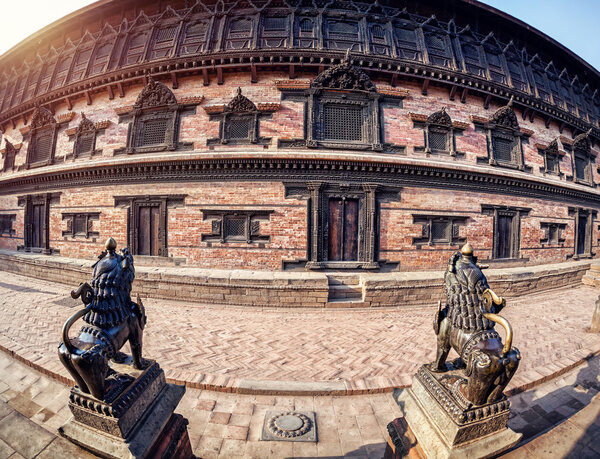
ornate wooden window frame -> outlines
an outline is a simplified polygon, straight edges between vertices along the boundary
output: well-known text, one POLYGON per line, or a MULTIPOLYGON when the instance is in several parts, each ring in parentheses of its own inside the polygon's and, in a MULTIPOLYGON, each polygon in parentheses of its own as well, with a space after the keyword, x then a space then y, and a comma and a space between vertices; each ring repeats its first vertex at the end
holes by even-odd
POLYGON ((132 154, 165 151, 174 151, 180 149, 193 149, 193 143, 183 143, 178 141, 180 119, 186 113, 195 111, 195 107, 202 100, 200 99, 189 104, 179 104, 171 90, 161 83, 148 76, 148 82, 137 98, 132 111, 120 116, 119 122, 129 121, 127 140, 127 147, 115 150, 115 154, 132 154), (164 137, 164 142, 148 145, 143 145, 144 128, 145 124, 157 120, 166 120, 166 126, 164 137))
POLYGON ((460 237, 460 227, 465 225, 468 219, 466 216, 444 215, 413 214, 413 224, 418 224, 422 225, 422 233, 420 237, 413 237, 413 245, 427 245, 431 246, 436 245, 445 245, 452 246, 461 244, 466 241, 466 237, 460 237), (433 230, 434 223, 444 223, 449 226, 449 237, 445 239, 434 239, 433 230))
POLYGON ((572 176, 567 177, 568 179, 573 181, 573 182, 589 186, 594 186, 593 177, 593 163, 595 162, 595 158, 592 153, 589 138, 590 133, 591 135, 591 128, 588 132, 580 134, 575 137, 571 150, 571 154, 572 176), (578 177, 577 172, 576 162, 579 157, 585 161, 584 170, 584 178, 578 177))
POLYGON ((29 136, 29 142, 27 152, 26 163, 25 168, 31 168, 40 167, 53 164, 55 153, 58 129, 59 125, 50 111, 42 107, 37 104, 32 117, 29 136), (40 137, 45 134, 50 135, 50 150, 48 158, 33 162, 35 155, 35 150, 40 137))
POLYGON ((4 159, 3 168, 3 172, 7 172, 15 170, 15 164, 16 156, 20 150, 21 144, 19 144, 18 148, 13 145, 8 139, 5 139, 5 147, 2 152, 2 156, 4 159))
POLYGON ((210 106, 204 107, 209 114, 210 121, 220 121, 219 138, 207 139, 207 145, 229 144, 234 145, 243 145, 254 144, 267 145, 271 143, 271 138, 260 137, 260 120, 269 117, 278 107, 278 105, 272 104, 265 104, 264 108, 260 109, 251 101, 247 97, 242 94, 242 90, 238 87, 237 92, 233 99, 229 102, 227 106, 210 106), (245 138, 231 137, 230 130, 233 122, 240 121, 248 123, 248 136, 245 138))
POLYGON ((181 194, 177 195, 158 195, 124 196, 115 196, 115 206, 127 209, 127 243, 133 254, 137 254, 137 245, 139 234, 139 229, 137 225, 139 221, 139 212, 141 207, 159 207, 160 216, 158 234, 159 243, 158 256, 163 257, 168 257, 168 208, 183 205, 187 194, 181 194))
POLYGON ((93 230, 93 222, 99 220, 100 216, 100 212, 77 212, 73 213, 67 212, 62 214, 62 219, 66 224, 66 230, 62 231, 62 235, 65 239, 68 237, 72 238, 83 237, 86 239, 92 238, 95 242, 95 238, 99 237, 99 232, 93 230), (75 221, 79 219, 83 220, 83 226, 84 230, 81 232, 77 232, 77 225, 75 221))
POLYGON ((572 259, 576 260, 584 258, 590 258, 594 257, 593 248, 593 235, 594 221, 597 217, 597 210, 577 207, 568 207, 568 214, 574 218, 574 242, 572 259), (580 216, 584 216, 587 218, 585 234, 584 249, 584 254, 578 254, 577 250, 579 243, 579 232, 580 216))
POLYGON ((562 177, 564 176, 560 169, 560 164, 562 157, 566 152, 560 149, 558 143, 558 139, 554 139, 546 148, 538 148, 538 153, 542 156, 544 161, 544 165, 540 167, 540 172, 545 175, 547 174, 562 177))
POLYGON ((531 167, 525 165, 523 151, 522 143, 528 141, 529 134, 521 131, 515 114, 512 108, 512 96, 507 105, 497 110, 492 116, 488 122, 482 124, 481 126, 486 133, 488 156, 487 158, 478 158, 478 162, 483 162, 493 166, 504 167, 529 172, 531 172, 531 167), (505 161, 498 158, 496 151, 498 140, 503 140, 515 144, 511 150, 511 161, 505 161))
POLYGON ((567 225, 566 223, 548 222, 540 222, 540 229, 544 232, 543 236, 540 240, 541 246, 551 246, 551 245, 563 247, 565 242, 564 233, 566 229, 567 225), (556 237, 552 237, 553 233, 556 237))
MULTIPOLYGON (((294 89, 288 90, 282 89, 283 95, 285 99, 305 102, 304 119, 304 139, 279 139, 280 148, 317 148, 359 150, 384 151, 396 152, 404 147, 393 145, 382 144, 381 113, 380 106, 384 99, 377 91, 370 79, 361 69, 352 65, 348 53, 345 59, 339 64, 333 66, 319 74, 309 87, 300 91, 294 89), (324 107, 329 104, 357 106, 361 108, 363 117, 362 132, 362 137, 361 141, 343 140, 326 140, 324 132, 324 107)), ((401 108, 401 100, 406 94, 400 93, 386 95, 386 100, 394 101, 401 108)))
POLYGON ((481 207, 483 215, 493 216, 493 235, 492 260, 504 261, 517 260, 515 259, 527 260, 520 257, 520 243, 521 237, 520 233, 521 227, 521 219, 529 214, 531 208, 505 206, 499 205, 494 205, 482 204, 481 207), (508 258, 499 258, 499 237, 498 220, 500 215, 512 216, 511 247, 511 256, 508 258))
POLYGON ((7 237, 11 238, 15 236, 16 232, 13 225, 16 220, 16 214, 0 214, 0 237, 7 237))
POLYGON ((252 244, 253 243, 270 243, 270 236, 261 234, 260 229, 260 221, 270 221, 270 215, 275 211, 271 210, 247 210, 211 209, 202 209, 203 221, 211 220, 211 232, 202 234, 201 238, 203 242, 213 242, 228 243, 232 242, 252 244), (241 236, 232 236, 227 234, 226 228, 228 219, 244 220, 244 234, 241 236))
POLYGON ((67 158, 71 157, 74 159, 79 157, 94 156, 97 152, 95 147, 96 145, 96 139, 98 131, 94 123, 86 117, 85 113, 81 113, 82 118, 73 135, 74 141, 73 150, 72 154, 67 156, 67 158), (87 144, 89 145, 86 149, 82 148, 87 144))
POLYGON ((436 154, 446 154, 455 157, 462 157, 466 153, 457 151, 455 139, 456 135, 461 135, 464 129, 460 123, 453 123, 444 106, 438 111, 428 116, 410 113, 415 128, 420 128, 424 130, 424 137, 425 147, 415 147, 415 151, 424 151, 427 155, 436 154), (440 134, 445 136, 445 149, 432 148, 431 135, 433 133, 440 134))
POLYGON ((54 251, 50 246, 50 206, 59 202, 61 192, 48 193, 33 195, 18 196, 18 205, 24 208, 24 246, 18 248, 28 252, 40 252, 44 254, 50 254, 54 251), (41 247, 37 248, 32 247, 33 241, 33 205, 42 205, 43 219, 41 231, 42 235, 41 247))

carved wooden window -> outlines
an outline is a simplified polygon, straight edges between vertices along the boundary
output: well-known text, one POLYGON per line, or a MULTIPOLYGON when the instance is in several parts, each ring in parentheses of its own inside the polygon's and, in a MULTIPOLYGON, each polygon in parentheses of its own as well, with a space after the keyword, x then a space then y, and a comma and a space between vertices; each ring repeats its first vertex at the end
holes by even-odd
POLYGON ((52 81, 51 89, 53 89, 64 86, 73 58, 72 54, 68 54, 60 58, 56 67, 55 75, 52 81))
POLYGON ((507 65, 509 72, 511 80, 512 86, 517 89, 528 93, 528 87, 527 80, 520 58, 515 55, 507 55, 507 65))
POLYGON ((561 159, 557 140, 553 140, 550 144, 546 149, 538 151, 543 156, 544 160, 544 166, 541 171, 546 174, 561 175, 560 167, 560 163, 561 159))
POLYGON ((489 78, 494 81, 503 84, 507 83, 505 72, 503 64, 503 59, 501 50, 497 48, 490 45, 484 45, 485 58, 487 62, 489 78))
POLYGON ((361 43, 359 25, 358 21, 330 19, 325 20, 326 38, 327 42, 326 46, 331 49, 339 49, 357 51, 361 51, 361 43))
POLYGON ((128 135, 127 153, 134 153, 154 151, 175 150, 178 144, 178 134, 179 112, 181 108, 177 103, 175 96, 165 85, 149 78, 149 82, 139 95, 134 105, 133 116, 128 135))
POLYGON ((590 133, 589 131, 586 133, 580 134, 574 139, 572 155, 573 174, 573 178, 575 182, 587 185, 593 185, 592 172, 592 161, 590 144, 588 137, 590 133))
POLYGON ((262 16, 261 33, 261 47, 266 48, 279 48, 286 47, 288 43, 290 33, 289 30, 289 18, 286 16, 262 16))
POLYGON ((41 71, 40 67, 37 68, 30 73, 27 79, 27 85, 23 97, 23 102, 30 99, 34 96, 38 84, 39 78, 41 71))
POLYGON ((5 146, 5 150, 3 155, 4 159, 3 171, 6 172, 13 170, 15 166, 15 159, 17 152, 15 148, 10 141, 6 138, 5 146))
POLYGON ((573 208, 569 207, 569 215, 574 217, 574 259, 583 258, 588 258, 593 256, 592 249, 592 235, 594 224, 594 220, 597 216, 597 211, 581 208, 573 208))
POLYGON ((179 28, 179 24, 168 24, 154 30, 153 36, 148 56, 150 60, 164 58, 170 56, 174 48, 178 33, 179 28))
POLYGON ((315 48, 317 43, 316 28, 316 18, 312 17, 296 17, 296 26, 297 46, 301 48, 315 48))
POLYGON ((460 236, 460 226, 464 226, 468 217, 450 216, 426 215, 413 215, 413 223, 422 225, 422 233, 420 237, 413 238, 413 244, 418 245, 426 244, 431 245, 441 244, 454 245, 463 243, 466 239, 460 236))
POLYGON ((181 55, 197 54, 203 52, 206 41, 206 37, 210 24, 208 20, 200 20, 188 23, 184 26, 184 30, 182 34, 182 39, 180 51, 181 55))
POLYGON ((516 161, 516 157, 519 153, 518 149, 517 140, 512 133, 501 130, 496 130, 492 135, 492 139, 493 155, 496 162, 504 164, 514 164, 516 161))
POLYGON ((96 238, 99 236, 99 232, 93 231, 94 223, 92 222, 99 220, 99 213, 62 213, 62 219, 66 225, 66 230, 62 230, 62 236, 75 238, 78 237, 83 237, 87 239, 92 238, 96 238))
POLYGON ((540 240, 541 245, 555 245, 564 244, 565 241, 564 234, 563 234, 566 228, 566 223, 545 222, 541 222, 540 227, 543 232, 543 236, 540 240))
POLYGON ((132 65, 141 62, 144 58, 146 47, 150 33, 149 29, 141 32, 130 35, 126 44, 122 61, 122 65, 132 65))
POLYGON ((26 161, 27 167, 35 167, 47 165, 52 163, 54 159, 57 131, 57 124, 51 113, 47 109, 37 106, 32 117, 30 139, 27 152, 27 157, 26 161))
POLYGON ((97 132, 94 124, 91 120, 87 119, 82 112, 82 119, 76 130, 75 136, 73 156, 75 157, 92 156, 95 151, 96 136, 97 132))
POLYGON ((228 23, 224 49, 229 50, 233 50, 246 49, 252 47, 252 42, 254 27, 254 20, 247 18, 232 18, 228 23))
POLYGON ((548 89, 548 85, 546 81, 546 76, 544 70, 536 66, 535 65, 532 69, 533 82, 534 82, 537 93, 537 96, 545 101, 550 102, 550 94, 548 89))
POLYGON ((23 94, 27 79, 26 76, 22 76, 17 79, 14 91, 12 97, 11 107, 12 106, 14 106, 21 102, 23 94))
POLYGON ((102 73, 107 70, 113 46, 113 42, 105 42, 97 44, 94 50, 89 68, 89 75, 94 75, 102 73))
POLYGON ((269 221, 272 210, 218 210, 211 209, 207 210, 202 210, 203 216, 203 220, 211 220, 211 232, 202 234, 202 241, 211 242, 241 242, 245 243, 266 242, 270 242, 270 236, 261 234, 261 222, 265 221, 269 221))
POLYGON ((493 222, 493 236, 492 259, 515 259, 520 257, 520 228, 521 218, 528 215, 531 209, 527 208, 488 205, 482 205, 482 213, 485 215, 490 215, 494 217, 493 222))
POLYGON ((447 36, 444 34, 431 30, 425 31, 425 43, 428 53, 430 64, 447 67, 452 67, 452 58, 447 36))
POLYGON ((376 24, 378 23, 369 25, 371 51, 373 54, 384 55, 391 55, 390 47, 391 49, 389 35, 384 24, 376 24))
POLYGON ((12 96, 15 88, 16 82, 17 81, 13 80, 7 83, 7 87, 6 91, 2 104, 2 111, 6 110, 11 107, 12 96))
POLYGON ((50 61, 45 64, 42 70, 38 87, 36 92, 38 95, 47 92, 49 89, 55 66, 56 66, 56 60, 50 61))
POLYGON ((512 98, 507 105, 497 110, 491 117, 489 122, 484 127, 488 132, 488 161, 490 165, 501 166, 523 170, 527 169, 524 163, 521 141, 521 137, 524 135, 521 131, 515 114, 511 107, 512 103, 512 98))
POLYGON ((71 71, 68 78, 68 82, 78 81, 84 77, 90 57, 92 53, 92 49, 88 48, 90 49, 78 50, 75 55, 74 60, 71 71))
POLYGON ((478 43, 467 39, 461 43, 461 48, 466 72, 478 75, 485 78, 485 70, 483 60, 483 52, 478 43))
POLYGON ((13 224, 16 220, 16 214, 0 214, 0 236, 5 237, 10 237, 14 236, 16 232, 13 228, 13 224))

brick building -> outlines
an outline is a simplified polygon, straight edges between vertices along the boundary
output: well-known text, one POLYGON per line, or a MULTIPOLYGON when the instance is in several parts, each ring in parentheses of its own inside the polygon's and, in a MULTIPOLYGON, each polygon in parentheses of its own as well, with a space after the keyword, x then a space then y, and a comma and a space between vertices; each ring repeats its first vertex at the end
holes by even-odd
POLYGON ((141 264, 275 271, 350 270, 365 272, 440 270, 460 244, 469 240, 484 263, 499 267, 540 265, 594 257, 600 235, 596 217, 600 206, 598 154, 600 101, 598 71, 552 39, 495 9, 472 1, 406 1, 403 10, 390 2, 225 1, 101 0, 44 28, 0 57, 0 125, 3 131, 0 182, 0 249, 93 259, 108 236, 128 245, 141 264))

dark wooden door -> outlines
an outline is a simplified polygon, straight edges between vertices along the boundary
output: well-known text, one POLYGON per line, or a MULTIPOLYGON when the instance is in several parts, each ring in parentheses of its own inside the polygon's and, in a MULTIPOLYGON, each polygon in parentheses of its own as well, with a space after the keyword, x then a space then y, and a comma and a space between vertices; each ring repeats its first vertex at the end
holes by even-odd
POLYGON ((158 256, 160 247, 159 229, 160 227, 160 206, 141 206, 138 208, 137 237, 137 254, 141 255, 158 256))
POLYGON ((358 257, 358 229, 359 203, 358 199, 353 199, 331 198, 329 201, 329 218, 328 241, 328 261, 357 261, 358 257))
POLYGON ((579 255, 584 255, 586 252, 587 226, 587 216, 580 214, 578 223, 577 252, 575 252, 579 255))
POLYGON ((513 216, 507 215, 498 215, 498 229, 497 254, 497 258, 512 258, 512 242, 513 216))
POLYGON ((44 240, 43 236, 44 220, 44 205, 36 205, 32 205, 31 233, 31 247, 36 248, 42 248, 44 240))

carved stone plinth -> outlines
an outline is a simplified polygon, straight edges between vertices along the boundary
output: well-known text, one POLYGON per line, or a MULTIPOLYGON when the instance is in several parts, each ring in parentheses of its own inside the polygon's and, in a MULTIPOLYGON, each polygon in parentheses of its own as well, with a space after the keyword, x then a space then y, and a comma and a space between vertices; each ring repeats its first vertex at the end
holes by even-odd
POLYGON ((428 458, 483 458, 493 456, 514 446, 519 442, 521 435, 506 427, 510 411, 510 401, 504 397, 497 402, 473 407, 460 394, 458 387, 464 380, 461 371, 451 367, 447 373, 433 373, 424 365, 414 377, 412 387, 398 392, 395 397, 409 426, 418 442, 419 446, 428 458))
POLYGON ((131 458, 162 457, 191 458, 192 453, 187 430, 187 420, 174 412, 185 391, 185 387, 166 383, 164 373, 156 362, 147 360, 144 370, 136 370, 126 362, 122 364, 111 362, 111 367, 116 373, 108 377, 110 388, 103 400, 99 400, 75 387, 71 390, 69 406, 74 416, 59 430, 60 434, 80 446, 102 457, 109 458, 131 458))

